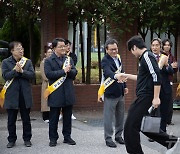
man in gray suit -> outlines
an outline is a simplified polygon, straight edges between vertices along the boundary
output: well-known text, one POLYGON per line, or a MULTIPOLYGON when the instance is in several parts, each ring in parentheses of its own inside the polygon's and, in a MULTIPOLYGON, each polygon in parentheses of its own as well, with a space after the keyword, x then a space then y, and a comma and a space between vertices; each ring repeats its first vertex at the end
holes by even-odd
MULTIPOLYGON (((119 55, 118 54, 118 42, 114 39, 110 39, 106 41, 105 45, 106 53, 107 53, 103 58, 101 63, 103 71, 104 80, 104 84, 106 83, 106 88, 104 94, 104 134, 105 142, 107 146, 112 148, 116 148, 118 146, 113 142, 112 138, 113 134, 113 117, 115 120, 115 141, 120 144, 124 144, 124 139, 123 141, 122 135, 124 123, 124 94, 128 94, 128 89, 125 82, 119 82, 120 77, 119 76, 120 72, 123 73, 124 71, 122 67, 122 62, 119 55)), ((100 98, 99 101, 101 101, 100 98)))
MULTIPOLYGON (((30 109, 32 106, 32 96, 30 80, 34 78, 35 78, 35 74, 31 60, 27 59, 28 58, 23 57, 24 53, 24 50, 21 43, 19 42, 11 42, 9 45, 12 54, 13 55, 8 58, 3 60, 2 63, 2 77, 5 79, 6 83, 3 88, 4 94, 4 107, 7 111, 8 115, 8 121, 7 125, 9 134, 8 139, 9 143, 7 144, 7 148, 11 148, 14 146, 17 139, 16 130, 16 123, 18 111, 19 109, 20 111, 23 127, 23 137, 24 143, 26 147, 30 147, 32 145, 30 139, 31 141, 32 134, 30 118, 29 113, 30 115, 30 109)), ((1 93, 2 95, 2 90, 1 93)))

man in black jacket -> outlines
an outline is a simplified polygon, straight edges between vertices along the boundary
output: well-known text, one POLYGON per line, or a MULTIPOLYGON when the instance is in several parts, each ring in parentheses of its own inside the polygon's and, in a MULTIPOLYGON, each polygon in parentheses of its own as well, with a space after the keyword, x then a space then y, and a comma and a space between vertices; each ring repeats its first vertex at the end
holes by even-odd
POLYGON ((50 141, 49 146, 56 146, 59 136, 57 131, 59 118, 60 110, 61 109, 62 109, 63 117, 63 126, 62 133, 64 137, 64 143, 66 143, 70 145, 75 145, 76 143, 71 137, 71 133, 72 123, 71 119, 73 104, 75 103, 75 99, 73 81, 74 80, 76 75, 77 75, 77 71, 75 67, 71 58, 66 56, 65 44, 65 40, 61 38, 57 38, 53 40, 52 45, 54 52, 51 56, 45 60, 44 71, 45 69, 45 74, 48 79, 49 83, 49 89, 50 94, 48 97, 48 106, 50 106, 49 129, 49 137, 50 141))
POLYGON ((105 82, 108 80, 112 81, 112 83, 107 84, 104 95, 104 134, 106 145, 113 148, 117 147, 115 143, 114 143, 112 139, 113 132, 113 128, 112 124, 115 116, 115 141, 119 143, 120 144, 124 144, 124 141, 121 135, 122 135, 124 122, 124 94, 128 94, 128 90, 125 83, 121 83, 117 82, 119 73, 120 73, 124 72, 122 68, 122 62, 120 56, 116 55, 118 54, 118 44, 116 40, 114 39, 110 39, 106 41, 105 45, 106 53, 107 53, 102 60, 102 64, 103 74, 105 82))
POLYGON ((11 148, 14 146, 17 139, 16 130, 16 123, 18 111, 19 108, 21 116, 21 117, 23 125, 23 137, 24 143, 26 147, 30 147, 31 145, 31 141, 32 134, 30 118, 29 113, 30 115, 30 109, 32 106, 32 96, 30 80, 34 78, 35 78, 35 74, 31 60, 27 59, 28 58, 23 57, 24 53, 24 50, 21 43, 15 41, 10 43, 9 47, 11 51, 12 55, 8 58, 2 61, 2 74, 3 78, 7 81, 12 81, 12 83, 7 86, 7 90, 5 85, 3 88, 5 90, 6 88, 5 97, 4 103, 4 107, 7 111, 8 115, 8 130, 9 134, 8 139, 9 143, 7 144, 7 148, 11 148))
MULTIPOLYGON (((124 132, 124 138, 127 152, 131 154, 144 154, 140 142, 140 132, 141 122, 144 115, 148 114, 148 110, 152 105, 155 109, 156 108, 160 105, 160 97, 159 99, 161 83, 160 72, 156 59, 152 52, 147 50, 146 46, 141 36, 134 36, 127 42, 128 50, 139 59, 139 68, 138 75, 126 74, 124 76, 129 78, 127 79, 137 80, 137 84, 136 91, 137 98, 135 100, 131 105, 129 109, 128 114, 125 125, 124 132)), ((143 134, 169 149, 166 154, 172 154, 179 153, 180 147, 179 143, 180 139, 174 136, 171 136, 166 133, 162 131, 158 132, 160 133, 144 133, 143 131, 143 134)), ((165 61, 161 63, 165 63, 165 61)))

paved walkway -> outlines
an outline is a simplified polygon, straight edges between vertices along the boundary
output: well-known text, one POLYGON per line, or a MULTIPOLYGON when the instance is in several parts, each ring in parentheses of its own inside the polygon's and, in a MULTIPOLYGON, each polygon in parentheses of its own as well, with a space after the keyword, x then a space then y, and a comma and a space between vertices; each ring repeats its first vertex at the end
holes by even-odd
MULTIPOLYGON (((7 140, 7 127, 6 129, 7 121, 7 114, 0 114, 0 154, 127 154, 124 145, 120 145, 116 148, 110 148, 105 145, 103 131, 103 125, 102 110, 98 111, 74 111, 74 114, 77 118, 77 120, 73 120, 72 137, 77 143, 77 145, 73 146, 68 145, 63 143, 63 138, 61 132, 62 121, 59 122, 59 138, 58 143, 56 147, 48 147, 49 142, 48 137, 48 124, 43 122, 41 118, 41 114, 38 112, 31 112, 32 125, 32 129, 33 136, 31 141, 32 141, 33 146, 28 148, 23 145, 22 134, 22 125, 20 120, 17 121, 17 134, 18 138, 16 142, 16 147, 9 149, 6 148, 7 140)), ((157 143, 152 143, 148 142, 146 137, 143 135, 141 135, 142 142, 142 146, 145 154, 165 154, 166 149, 157 143)), ((168 132, 172 133, 180 136, 180 110, 178 111, 174 111, 173 122, 176 124, 173 126, 168 126, 168 132)))

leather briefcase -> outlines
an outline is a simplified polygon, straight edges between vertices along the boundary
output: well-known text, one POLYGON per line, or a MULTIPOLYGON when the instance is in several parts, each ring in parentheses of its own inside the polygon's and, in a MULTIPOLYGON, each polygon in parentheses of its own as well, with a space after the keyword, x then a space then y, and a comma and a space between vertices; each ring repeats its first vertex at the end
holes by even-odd
POLYGON ((160 117, 148 116, 144 116, 142 120, 141 126, 141 130, 142 132, 153 133, 159 133, 160 132, 160 128, 161 118, 160 117))

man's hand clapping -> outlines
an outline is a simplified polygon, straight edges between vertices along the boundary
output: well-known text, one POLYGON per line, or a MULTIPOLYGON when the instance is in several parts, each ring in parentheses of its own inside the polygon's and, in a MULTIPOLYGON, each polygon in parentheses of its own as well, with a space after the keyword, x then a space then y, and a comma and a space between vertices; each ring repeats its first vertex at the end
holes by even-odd
POLYGON ((65 73, 70 72, 72 66, 70 64, 68 65, 64 68, 65 73))
POLYGON ((159 68, 162 69, 164 65, 165 66, 168 66, 168 60, 169 56, 163 56, 159 62, 159 68))
POLYGON ((20 73, 23 73, 23 70, 20 64, 18 63, 20 62, 17 62, 15 68, 16 71, 20 73))

